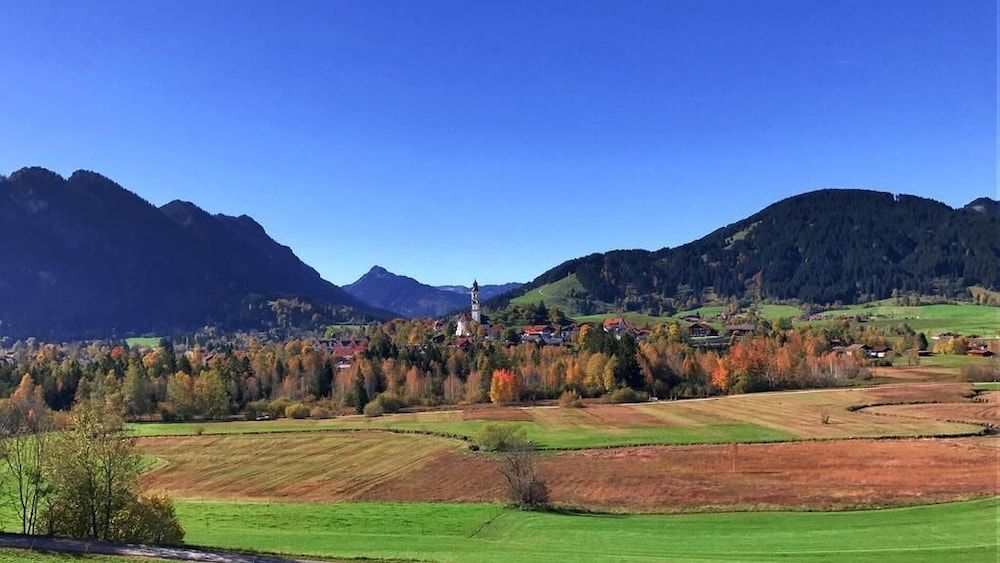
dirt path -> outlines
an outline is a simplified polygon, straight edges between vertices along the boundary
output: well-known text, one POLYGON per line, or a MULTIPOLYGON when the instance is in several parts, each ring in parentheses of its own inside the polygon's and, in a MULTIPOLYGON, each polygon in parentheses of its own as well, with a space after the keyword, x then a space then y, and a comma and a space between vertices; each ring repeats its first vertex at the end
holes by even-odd
POLYGON ((242 553, 182 547, 167 547, 79 540, 72 539, 0 533, 0 547, 75 554, 94 554, 190 561, 216 563, 319 563, 314 560, 292 559, 242 553))

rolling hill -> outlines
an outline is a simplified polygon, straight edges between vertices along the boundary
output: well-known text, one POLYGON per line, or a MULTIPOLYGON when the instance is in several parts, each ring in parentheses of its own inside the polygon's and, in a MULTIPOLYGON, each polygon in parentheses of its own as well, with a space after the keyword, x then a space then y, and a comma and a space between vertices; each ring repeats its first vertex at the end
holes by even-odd
POLYGON ((191 329, 212 323, 225 328, 269 328, 298 320, 307 324, 386 316, 328 282, 287 248, 271 239, 257 222, 246 216, 210 215, 191 203, 174 201, 160 209, 97 173, 80 170, 65 178, 48 170, 36 167, 19 169, 8 178, 0 177, 0 238, 4 264, 0 271, 0 336, 79 338, 191 329), (279 297, 290 299, 278 306, 272 302, 279 297))
POLYGON ((896 291, 963 296, 968 286, 979 285, 995 290, 1000 284, 1000 219, 989 211, 998 203, 983 197, 962 210, 922 197, 865 190, 829 190, 810 192, 782 200, 749 217, 682 246, 657 250, 620 250, 581 257, 556 266, 511 295, 491 301, 491 307, 540 301, 561 303, 569 314, 587 314, 613 309, 657 313, 670 308, 691 308, 709 298, 790 299, 815 303, 854 303, 886 298, 896 291))

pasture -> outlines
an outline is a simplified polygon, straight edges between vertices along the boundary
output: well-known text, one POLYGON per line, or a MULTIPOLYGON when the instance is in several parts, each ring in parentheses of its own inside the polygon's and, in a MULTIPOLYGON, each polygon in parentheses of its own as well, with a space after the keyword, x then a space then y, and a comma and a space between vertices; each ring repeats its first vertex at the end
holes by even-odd
POLYGON ((161 337, 131 337, 126 339, 126 344, 131 348, 142 347, 153 348, 161 345, 162 341, 161 337))
POLYGON ((969 424, 926 419, 881 416, 863 411, 850 411, 849 407, 867 404, 902 402, 962 402, 971 385, 960 383, 890 385, 874 388, 830 389, 739 395, 693 400, 622 405, 593 405, 583 409, 552 407, 496 407, 397 414, 374 418, 355 416, 318 420, 241 421, 206 423, 146 423, 132 425, 139 436, 326 431, 335 430, 386 430, 427 432, 474 438, 482 427, 491 421, 504 420, 524 428, 530 440, 542 449, 571 449, 618 446, 773 442, 809 439, 828 439, 965 435, 980 432, 982 427, 969 424))
POLYGON ((960 304, 939 304, 916 306, 904 306, 888 304, 866 305, 856 305, 840 309, 828 311, 823 314, 835 317, 862 315, 869 316, 873 325, 896 325, 904 322, 917 332, 925 332, 929 337, 939 333, 949 331, 964 335, 973 334, 994 338, 1000 328, 1000 307, 962 303, 960 304))
POLYGON ((540 561, 565 560, 622 561, 658 560, 691 561, 774 561, 791 559, 809 561, 996 561, 999 553, 996 538, 1000 500, 993 498, 963 502, 871 511, 823 513, 819 512, 729 513, 670 515, 613 515, 524 512, 489 504, 358 503, 341 504, 178 502, 178 511, 190 544, 322 557, 452 561, 540 561))

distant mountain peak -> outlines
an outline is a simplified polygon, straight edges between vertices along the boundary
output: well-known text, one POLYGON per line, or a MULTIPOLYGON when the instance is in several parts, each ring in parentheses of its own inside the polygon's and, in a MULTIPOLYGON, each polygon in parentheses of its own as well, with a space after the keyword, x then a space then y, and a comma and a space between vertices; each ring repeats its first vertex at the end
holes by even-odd
POLYGON ((1000 201, 992 199, 988 197, 980 197, 967 204, 963 209, 976 212, 983 213, 987 215, 995 216, 1000 215, 1000 201))

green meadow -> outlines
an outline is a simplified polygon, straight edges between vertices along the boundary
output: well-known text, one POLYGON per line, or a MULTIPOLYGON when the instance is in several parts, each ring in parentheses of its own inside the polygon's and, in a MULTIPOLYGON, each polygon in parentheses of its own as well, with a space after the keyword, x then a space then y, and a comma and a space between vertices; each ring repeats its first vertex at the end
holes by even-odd
POLYGON ((999 554, 996 532, 1000 513, 1000 499, 992 498, 963 502, 880 510, 845 512, 782 512, 661 515, 616 515, 525 512, 490 504, 364 503, 324 504, 272 503, 178 502, 177 507, 190 544, 235 549, 321 557, 445 561, 633 561, 648 560, 695 561, 960 561, 996 561, 999 554))
MULTIPOLYGON (((574 449, 619 446, 660 444, 666 445, 767 442, 791 441, 797 438, 794 434, 748 423, 731 423, 707 424, 694 427, 674 426, 635 426, 624 428, 577 427, 573 428, 547 428, 533 421, 514 421, 505 423, 525 428, 528 439, 545 449, 574 449)), ((352 419, 252 421, 193 423, 145 423, 131 425, 137 436, 170 436, 297 432, 320 431, 387 430, 410 432, 423 432, 474 438, 483 426, 492 422, 487 420, 435 420, 427 421, 397 420, 391 417, 378 419, 350 418, 352 419)))

